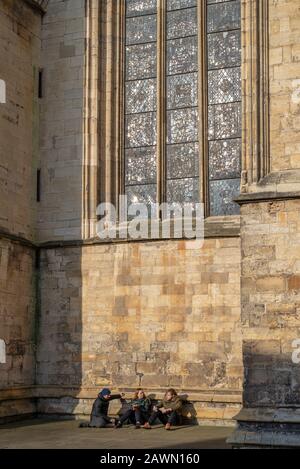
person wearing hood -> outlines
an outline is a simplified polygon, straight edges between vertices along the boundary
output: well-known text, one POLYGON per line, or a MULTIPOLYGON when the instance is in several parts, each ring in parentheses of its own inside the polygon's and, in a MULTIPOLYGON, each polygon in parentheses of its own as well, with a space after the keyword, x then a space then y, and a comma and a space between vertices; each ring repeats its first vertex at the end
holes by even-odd
POLYGON ((124 394, 114 394, 116 395, 111 394, 111 390, 105 387, 99 394, 93 405, 89 423, 84 423, 80 424, 80 427, 103 428, 114 423, 113 419, 109 417, 108 413, 109 409, 109 405, 112 400, 121 399, 124 397, 124 394))

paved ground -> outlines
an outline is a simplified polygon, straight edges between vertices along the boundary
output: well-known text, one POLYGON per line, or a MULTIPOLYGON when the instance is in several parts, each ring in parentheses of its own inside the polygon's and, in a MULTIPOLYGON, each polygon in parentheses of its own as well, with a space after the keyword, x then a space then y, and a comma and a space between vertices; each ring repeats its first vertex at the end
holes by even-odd
POLYGON ((150 431, 138 430, 131 426, 117 430, 113 429, 79 429, 77 421, 51 421, 43 419, 33 420, 0 426, 0 449, 107 449, 156 449, 160 448, 187 449, 205 449, 230 448, 226 444, 226 439, 232 432, 232 428, 222 427, 203 427, 199 426, 185 427, 179 427, 170 432, 166 432, 161 426, 155 428, 150 431))

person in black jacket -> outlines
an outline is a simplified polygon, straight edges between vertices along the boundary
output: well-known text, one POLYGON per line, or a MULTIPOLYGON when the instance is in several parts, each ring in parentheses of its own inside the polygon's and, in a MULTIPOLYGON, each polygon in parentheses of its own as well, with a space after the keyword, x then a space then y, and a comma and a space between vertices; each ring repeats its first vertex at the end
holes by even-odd
POLYGON ((99 394, 93 405, 89 423, 84 423, 80 424, 80 428, 81 427, 104 428, 111 424, 115 422, 108 415, 110 401, 124 397, 124 394, 120 394, 112 395, 110 389, 104 388, 99 394))

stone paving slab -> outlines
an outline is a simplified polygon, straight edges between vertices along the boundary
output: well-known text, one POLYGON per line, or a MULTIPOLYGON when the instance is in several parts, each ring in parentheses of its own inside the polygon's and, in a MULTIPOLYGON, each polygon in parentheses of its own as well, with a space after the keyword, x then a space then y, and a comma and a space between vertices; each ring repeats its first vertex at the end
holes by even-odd
POLYGON ((37 419, 0 426, 0 449, 152 449, 164 448, 175 449, 216 449, 231 448, 225 442, 234 429, 227 427, 205 427, 199 426, 179 427, 170 432, 166 432, 162 426, 157 426, 150 431, 142 430, 137 430, 131 425, 118 430, 112 429, 100 429, 78 428, 78 421, 69 420, 51 421, 44 419, 37 419))

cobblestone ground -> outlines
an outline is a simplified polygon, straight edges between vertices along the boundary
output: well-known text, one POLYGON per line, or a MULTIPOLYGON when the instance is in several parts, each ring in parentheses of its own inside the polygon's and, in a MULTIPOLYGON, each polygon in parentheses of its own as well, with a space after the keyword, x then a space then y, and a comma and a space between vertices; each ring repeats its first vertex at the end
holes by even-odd
POLYGON ((133 449, 138 448, 142 449, 159 448, 180 449, 229 448, 225 441, 232 432, 232 428, 222 427, 205 427, 199 426, 179 427, 170 432, 166 432, 162 426, 155 427, 152 431, 138 430, 131 426, 125 427, 119 430, 111 429, 79 429, 77 421, 53 421, 38 419, 0 426, 0 449, 48 449, 52 448, 59 449, 133 449))

